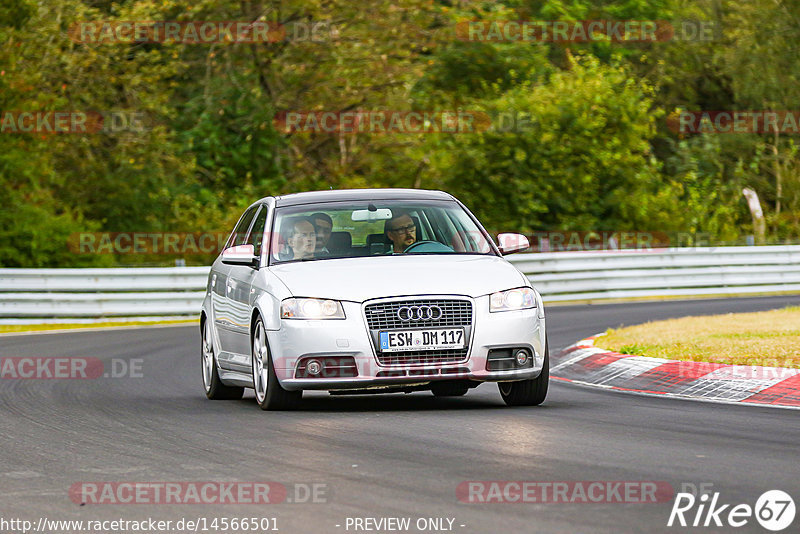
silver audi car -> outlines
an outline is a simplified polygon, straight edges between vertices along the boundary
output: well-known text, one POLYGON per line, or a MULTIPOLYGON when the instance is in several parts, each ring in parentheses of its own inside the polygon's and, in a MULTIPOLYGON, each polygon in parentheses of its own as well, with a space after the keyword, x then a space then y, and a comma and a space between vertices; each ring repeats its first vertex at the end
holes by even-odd
POLYGON ((484 382, 496 382, 507 405, 538 405, 544 401, 548 387, 548 348, 542 299, 531 282, 502 256, 528 248, 528 240, 520 234, 500 234, 495 242, 468 209, 452 195, 439 191, 396 189, 369 189, 311 192, 263 198, 246 209, 212 267, 201 312, 202 376, 208 399, 241 399, 245 388, 254 388, 257 403, 265 410, 291 409, 299 404, 304 390, 327 390, 332 394, 379 393, 430 391, 437 396, 459 396, 484 382))

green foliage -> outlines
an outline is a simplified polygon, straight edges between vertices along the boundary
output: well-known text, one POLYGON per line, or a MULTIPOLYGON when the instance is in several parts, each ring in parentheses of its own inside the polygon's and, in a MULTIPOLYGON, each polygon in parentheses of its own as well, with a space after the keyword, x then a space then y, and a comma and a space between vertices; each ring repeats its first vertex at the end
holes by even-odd
POLYGON ((678 142, 673 155, 665 162, 665 169, 668 179, 665 190, 669 192, 668 201, 682 208, 670 222, 664 221, 668 229, 674 232, 684 232, 692 234, 707 233, 722 241, 735 241, 737 237, 736 221, 748 215, 741 199, 741 180, 738 172, 730 173, 727 177, 722 161, 722 144, 718 136, 698 136, 678 142))
POLYGON ((76 255, 67 247, 67 243, 81 232, 96 229, 98 224, 82 220, 77 213, 62 210, 46 192, 9 190, 0 197, 0 267, 60 267, 65 265, 76 266, 112 266, 112 256, 102 256, 76 255))
POLYGON ((5 27, 18 29, 24 26, 35 13, 35 6, 34 2, 27 0, 4 0, 3 4, 0 4, 0 28, 5 27))
POLYGON ((649 140, 652 136, 657 115, 650 111, 650 87, 631 78, 624 66, 603 66, 591 56, 574 62, 572 70, 554 73, 546 83, 518 85, 487 105, 489 114, 497 118, 490 131, 453 140, 441 169, 442 183, 450 190, 461 188, 464 200, 478 216, 500 230, 519 230, 528 231, 556 228, 565 230, 614 229, 646 229, 648 214, 638 209, 637 190, 646 193, 658 176, 656 162, 649 155, 649 140), (513 123, 517 126, 508 131, 501 125, 513 123))
POLYGON ((0 266, 66 266, 140 262, 171 263, 172 258, 72 254, 65 241, 80 231, 228 231, 244 207, 260 196, 312 189, 356 187, 417 187, 446 189, 464 200, 488 227, 498 230, 628 230, 703 233, 720 242, 741 242, 753 227, 740 189, 751 186, 761 197, 772 243, 800 239, 800 163, 796 138, 783 134, 681 135, 667 129, 666 116, 676 110, 795 109, 800 98, 800 69, 794 44, 800 31, 800 6, 769 0, 507 0, 499 2, 431 2, 427 0, 378 0, 366 3, 312 0, 210 0, 186 1, 5 0, 0 8, 0 111, 96 111, 140 118, 145 128, 82 134, 0 134, 0 266), (470 42, 456 38, 456 23, 469 20, 668 20, 699 20, 714 24, 713 41, 689 40, 653 43, 572 43, 470 42), (85 44, 69 39, 70 26, 81 21, 228 21, 259 20, 283 24, 291 35, 321 21, 324 29, 314 40, 292 39, 269 43, 125 43, 85 44), (280 111, 360 110, 483 111, 492 118, 491 128, 472 134, 342 134, 278 131, 272 118, 280 111))

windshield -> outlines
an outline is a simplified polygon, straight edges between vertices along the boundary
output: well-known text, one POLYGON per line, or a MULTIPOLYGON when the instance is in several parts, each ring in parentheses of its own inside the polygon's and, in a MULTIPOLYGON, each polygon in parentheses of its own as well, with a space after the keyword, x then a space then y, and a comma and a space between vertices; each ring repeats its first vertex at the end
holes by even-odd
POLYGON ((275 217, 271 250, 271 264, 348 257, 383 256, 405 254, 494 254, 486 235, 460 205, 451 201, 360 201, 356 202, 341 202, 278 208, 275 217))

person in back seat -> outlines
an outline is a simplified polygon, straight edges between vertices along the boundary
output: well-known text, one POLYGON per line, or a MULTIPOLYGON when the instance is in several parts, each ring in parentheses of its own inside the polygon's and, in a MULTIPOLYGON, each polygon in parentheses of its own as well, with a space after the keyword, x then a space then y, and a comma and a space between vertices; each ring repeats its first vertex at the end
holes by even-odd
POLYGON ((330 252, 327 247, 332 231, 332 218, 324 212, 317 212, 310 216, 314 226, 316 235, 315 255, 322 256, 330 254, 330 252))

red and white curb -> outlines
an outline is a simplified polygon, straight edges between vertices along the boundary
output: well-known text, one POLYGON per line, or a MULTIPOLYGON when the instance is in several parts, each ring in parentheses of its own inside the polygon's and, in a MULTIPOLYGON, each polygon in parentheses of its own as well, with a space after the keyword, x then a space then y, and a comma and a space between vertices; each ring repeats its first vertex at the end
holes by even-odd
POLYGON ((773 367, 749 366, 671 360, 622 354, 595 347, 594 342, 600 334, 578 342, 552 357, 550 372, 553 379, 629 392, 728 403, 745 403, 775 407, 800 409, 800 369, 773 367))

